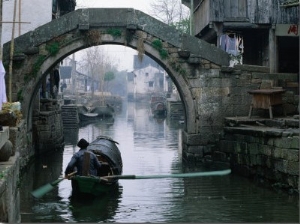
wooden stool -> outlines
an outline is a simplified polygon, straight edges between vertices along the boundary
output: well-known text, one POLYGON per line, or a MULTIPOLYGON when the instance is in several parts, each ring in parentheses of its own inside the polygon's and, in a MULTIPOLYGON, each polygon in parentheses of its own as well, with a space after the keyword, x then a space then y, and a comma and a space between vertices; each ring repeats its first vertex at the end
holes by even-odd
MULTIPOLYGON (((271 119, 273 118, 272 107, 273 106, 278 105, 282 105, 282 93, 283 93, 287 90, 281 89, 260 89, 256 90, 252 90, 247 92, 252 95, 252 100, 248 117, 251 118, 251 116, 253 108, 267 109, 269 110, 269 114, 271 119)), ((285 115, 285 111, 283 107, 284 116, 285 115)))

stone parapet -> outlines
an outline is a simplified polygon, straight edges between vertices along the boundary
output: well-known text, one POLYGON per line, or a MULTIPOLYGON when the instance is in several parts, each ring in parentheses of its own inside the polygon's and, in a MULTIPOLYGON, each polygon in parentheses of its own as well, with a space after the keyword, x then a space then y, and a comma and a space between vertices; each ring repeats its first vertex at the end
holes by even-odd
POLYGON ((9 128, 10 127, 6 126, 1 127, 3 128, 3 131, 0 131, 0 149, 2 148, 7 141, 8 139, 9 141, 9 128))
POLYGON ((15 155, 10 157, 8 161, 4 162, 0 162, 0 222, 7 223, 19 223, 21 219, 20 214, 20 202, 19 185, 18 187, 19 179, 19 155, 18 151, 15 155))

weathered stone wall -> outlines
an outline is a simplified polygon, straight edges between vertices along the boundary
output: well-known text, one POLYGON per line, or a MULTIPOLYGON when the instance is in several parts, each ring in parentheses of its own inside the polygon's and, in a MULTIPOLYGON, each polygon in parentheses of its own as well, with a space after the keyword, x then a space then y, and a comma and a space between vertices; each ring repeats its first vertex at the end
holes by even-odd
MULTIPOLYGON (((19 152, 15 152, 14 156, 11 156, 8 161, 4 161, 0 162, 0 222, 11 223, 15 223, 20 222, 20 202, 19 187, 18 185, 19 181, 19 177, 20 157, 19 152)), ((10 133, 8 126, 5 126, 3 132, 0 132, 0 146, 3 145, 2 143, 10 139, 9 133, 10 133)))
POLYGON ((9 222, 13 223, 20 222, 20 207, 19 178, 19 173, 21 169, 25 168, 29 161, 36 153, 49 151, 62 147, 64 137, 63 136, 63 130, 61 116, 61 110, 57 107, 47 109, 53 109, 53 111, 43 111, 39 113, 39 118, 34 126, 37 130, 37 135, 38 141, 36 142, 31 138, 31 134, 28 134, 26 122, 22 119, 16 126, 8 127, 4 126, 4 131, 0 135, 0 142, 4 142, 9 139, 13 145, 12 155, 8 161, 0 162, 0 222, 9 222))
POLYGON ((17 152, 19 153, 20 157, 20 168, 21 168, 27 165, 27 163, 31 157, 35 154, 32 144, 31 135, 27 135, 27 126, 25 121, 23 120, 22 119, 18 125, 13 127, 9 127, 9 140, 12 142, 13 146, 13 155, 17 152))
POLYGON ((36 146, 36 153, 42 153, 53 150, 62 148, 64 143, 63 129, 63 125, 60 106, 57 104, 57 100, 47 100, 47 104, 43 103, 43 106, 41 106, 41 111, 36 114, 34 120, 34 124, 33 126, 35 130, 34 133, 36 134, 34 138, 34 142, 36 146))
POLYGON ((168 118, 172 120, 172 119, 179 120, 183 120, 185 115, 184 110, 184 108, 182 102, 174 99, 167 99, 166 103, 167 107, 168 115, 167 113, 168 118))
MULTIPOLYGON (((183 130, 183 157, 189 161, 197 161, 202 159, 203 155, 210 154, 212 149, 218 144, 224 125, 224 119, 227 117, 248 117, 252 96, 247 92, 250 90, 258 89, 268 81, 275 87, 277 86, 286 87, 280 84, 288 81, 298 82, 298 74, 268 74, 269 68, 261 66, 242 65, 238 65, 233 68, 227 67, 223 67, 220 69, 201 69, 194 72, 194 79, 189 77, 192 92, 197 103, 196 120, 198 129, 194 135, 183 130)), ((298 114, 299 96, 297 88, 291 89, 290 87, 283 95, 283 106, 288 115, 298 114)), ((264 110, 253 109, 252 116, 264 115, 264 110)), ((282 108, 277 108, 281 111, 276 111, 274 107, 274 114, 278 116, 282 114, 282 108)))
POLYGON ((224 134, 220 140, 219 148, 215 148, 213 155, 213 160, 229 163, 233 172, 245 176, 259 180, 260 182, 264 182, 273 187, 283 188, 287 189, 291 192, 295 191, 299 193, 299 119, 293 122, 298 122, 298 128, 293 128, 288 125, 289 120, 284 120, 281 122, 285 128, 281 128, 264 126, 249 126, 227 127, 224 128, 224 134))

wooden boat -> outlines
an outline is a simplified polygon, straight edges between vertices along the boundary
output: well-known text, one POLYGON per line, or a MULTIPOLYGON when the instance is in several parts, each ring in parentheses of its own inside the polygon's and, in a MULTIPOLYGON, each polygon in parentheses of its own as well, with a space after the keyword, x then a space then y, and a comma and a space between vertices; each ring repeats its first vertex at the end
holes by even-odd
POLYGON ((154 117, 162 116, 166 116, 167 111, 166 106, 166 98, 163 96, 156 95, 152 95, 150 101, 150 105, 151 113, 152 113, 154 117))
POLYGON ((88 125, 93 124, 95 126, 100 128, 105 127, 109 127, 113 125, 114 123, 114 117, 107 118, 103 118, 97 117, 94 119, 84 120, 80 120, 79 127, 84 127, 88 125))
POLYGON ((114 108, 108 105, 104 106, 87 107, 83 105, 78 105, 78 114, 80 122, 90 121, 94 121, 106 118, 113 118, 114 114, 114 108))
POLYGON ((87 112, 85 113, 79 113, 78 112, 80 121, 86 121, 97 120, 98 118, 98 114, 96 113, 91 113, 87 112))
POLYGON ((98 117, 105 118, 109 118, 114 116, 114 108, 108 104, 107 104, 103 106, 94 106, 92 110, 90 111, 99 115, 98 116, 98 117))
MULTIPOLYGON (((84 194, 88 195, 97 196, 104 194, 117 187, 118 183, 118 179, 113 179, 105 180, 100 177, 104 177, 102 176, 121 175, 122 173, 123 167, 121 154, 119 149, 117 146, 118 143, 109 137, 105 136, 98 136, 95 140, 90 143, 87 149, 92 151, 97 157, 100 162, 104 163, 101 168, 98 172, 97 176, 88 176, 89 162, 83 166, 83 176, 76 175, 71 178, 72 190, 72 195, 80 195, 84 194)), ((86 157, 89 158, 89 156, 86 157)))

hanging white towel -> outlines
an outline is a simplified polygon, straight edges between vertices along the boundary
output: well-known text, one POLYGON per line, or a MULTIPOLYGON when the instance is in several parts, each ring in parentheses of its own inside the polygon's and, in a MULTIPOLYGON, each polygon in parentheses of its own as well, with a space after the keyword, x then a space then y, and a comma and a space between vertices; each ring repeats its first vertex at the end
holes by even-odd
POLYGON ((5 70, 1 59, 0 61, 0 110, 2 110, 2 104, 7 102, 6 90, 5 81, 4 76, 5 78, 5 70))

